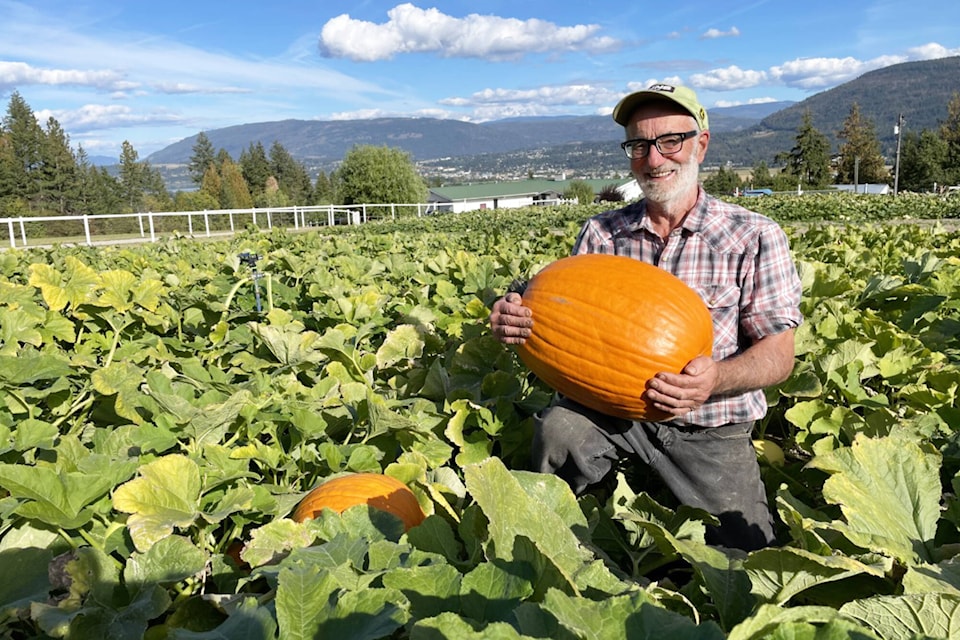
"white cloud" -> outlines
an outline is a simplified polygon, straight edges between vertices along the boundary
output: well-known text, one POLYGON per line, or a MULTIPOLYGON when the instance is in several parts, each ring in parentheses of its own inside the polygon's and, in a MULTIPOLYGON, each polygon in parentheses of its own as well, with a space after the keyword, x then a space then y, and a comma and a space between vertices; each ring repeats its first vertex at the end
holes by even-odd
POLYGON ((49 84, 78 84, 108 91, 127 90, 139 87, 190 87, 192 93, 231 93, 235 87, 255 87, 255 92, 262 92, 271 88, 321 90, 334 94, 353 93, 384 94, 378 86, 326 68, 314 62, 285 58, 267 60, 203 49, 169 39, 133 32, 114 33, 94 32, 58 23, 54 16, 44 16, 15 3, 24 13, 21 24, 6 24, 0 18, 0 59, 16 61, 0 64, 0 90, 11 80, 23 85, 29 82, 49 84), (18 61, 30 58, 31 66, 18 61))
POLYGON ((691 75, 687 81, 693 88, 716 91, 736 90, 771 84, 778 84, 807 91, 830 88, 854 79, 870 71, 913 60, 925 60, 960 55, 960 49, 949 49, 937 43, 930 43, 907 50, 907 54, 879 56, 868 60, 861 60, 853 57, 835 58, 820 57, 810 58, 799 58, 771 67, 767 71, 743 70, 736 66, 732 66, 691 75))
POLYGON ((956 56, 960 55, 960 48, 949 49, 937 43, 930 43, 917 47, 908 49, 908 54, 911 60, 928 60, 956 56))
POLYGON ((745 105, 764 104, 781 101, 772 97, 762 97, 760 98, 754 98, 744 101, 735 101, 719 100, 714 103, 714 107, 719 107, 719 108, 745 105))
POLYGON ((440 104, 451 106, 482 105, 513 103, 525 103, 534 102, 545 106, 568 105, 591 105, 618 95, 604 88, 588 84, 573 84, 560 86, 547 86, 526 90, 504 89, 487 89, 474 93, 468 99, 456 98, 440 100, 440 104))
POLYGON ((728 37, 738 37, 740 33, 739 29, 734 25, 730 30, 724 31, 714 28, 709 29, 700 36, 701 39, 712 39, 728 37))
POLYGON ((234 94, 253 93, 253 90, 239 87, 207 87, 200 85, 178 82, 162 82, 154 85, 155 88, 162 93, 167 94, 234 94))
POLYGON ((379 109, 366 109, 334 113, 326 119, 333 120, 355 120, 385 118, 425 118, 448 119, 469 121, 470 118, 441 109, 426 108, 411 112, 406 110, 402 112, 379 109))
POLYGON ((126 81, 121 73, 110 70, 95 71, 91 70, 38 68, 23 62, 7 61, 0 61, 0 88, 30 85, 75 85, 95 87, 107 90, 126 90, 135 88, 137 84, 126 81))
POLYGON ((688 81, 689 85, 697 89, 721 91, 751 88, 765 83, 767 79, 767 73, 762 71, 746 70, 741 69, 735 65, 724 68, 712 70, 706 73, 691 74, 688 81))
POLYGON ((159 124, 176 124, 184 121, 181 117, 167 111, 158 109, 147 112, 136 111, 125 105, 105 105, 89 104, 75 110, 40 110, 35 112, 35 116, 40 122, 44 122, 51 117, 55 118, 65 129, 72 132, 82 132, 100 129, 131 126, 137 126, 159 124))
POLYGON ((447 57, 492 59, 496 60, 517 59, 526 54, 561 51, 610 51, 620 44, 612 38, 597 36, 599 25, 581 25, 561 27, 551 22, 537 19, 523 20, 476 14, 457 19, 434 8, 423 10, 407 2, 388 11, 389 22, 381 24, 353 19, 346 13, 327 21, 320 33, 320 50, 324 56, 347 58, 356 61, 369 62, 394 58, 397 54, 431 52, 447 57))
POLYGON ((835 86, 853 79, 868 71, 907 61, 907 56, 883 56, 867 61, 862 61, 852 57, 838 58, 812 58, 796 59, 771 68, 769 73, 771 78, 787 86, 808 90, 813 90, 835 86))

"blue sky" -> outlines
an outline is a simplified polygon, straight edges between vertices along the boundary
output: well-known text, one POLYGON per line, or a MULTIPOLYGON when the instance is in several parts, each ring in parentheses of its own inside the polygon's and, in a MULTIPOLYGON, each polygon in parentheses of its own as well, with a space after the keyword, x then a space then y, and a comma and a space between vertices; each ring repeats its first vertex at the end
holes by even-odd
POLYGON ((329 0, 203 2, 122 0, 0 0, 0 98, 3 114, 15 89, 43 122, 52 115, 88 154, 118 157, 122 141, 128 140, 142 157, 199 131, 247 123, 288 119, 341 119, 383 116, 425 116, 480 121, 527 115, 608 114, 623 93, 661 81, 694 86, 707 108, 774 100, 800 100, 877 68, 900 62, 960 55, 960 3, 941 0, 831 0, 686 0, 618 3, 556 0, 421 1, 329 0))

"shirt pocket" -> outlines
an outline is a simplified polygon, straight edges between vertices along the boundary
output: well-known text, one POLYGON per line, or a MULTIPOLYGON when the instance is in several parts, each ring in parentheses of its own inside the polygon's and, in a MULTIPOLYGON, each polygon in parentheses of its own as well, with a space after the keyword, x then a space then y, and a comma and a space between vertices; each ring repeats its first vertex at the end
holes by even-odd
POLYGON ((692 287, 698 294, 711 311, 734 307, 738 305, 740 297, 740 289, 736 285, 728 284, 713 284, 699 285, 699 284, 692 287))
POLYGON ((714 359, 723 359, 737 353, 740 347, 741 339, 739 332, 739 321, 740 309, 739 305, 741 290, 736 285, 724 284, 707 284, 692 287, 703 300, 710 313, 714 332, 713 355, 714 359))

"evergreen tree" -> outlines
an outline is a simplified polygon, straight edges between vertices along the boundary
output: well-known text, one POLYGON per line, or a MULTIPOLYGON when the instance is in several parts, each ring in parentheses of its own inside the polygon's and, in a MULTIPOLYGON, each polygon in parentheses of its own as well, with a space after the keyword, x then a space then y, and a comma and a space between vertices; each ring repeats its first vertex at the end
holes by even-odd
POLYGON ((312 204, 332 204, 336 202, 336 196, 334 192, 334 186, 327 174, 321 170, 318 174, 314 184, 313 193, 312 204))
POLYGON ((130 142, 125 140, 122 144, 121 154, 119 162, 120 166, 119 175, 122 198, 126 212, 136 212, 143 209, 143 198, 144 174, 138 153, 130 142))
POLYGON ((0 198, 12 198, 19 201, 29 212, 33 210, 42 191, 39 169, 42 163, 42 147, 44 143, 44 133, 37 121, 33 112, 17 91, 13 91, 6 114, 2 122, 2 128, 5 133, 5 149, 1 158, 5 166, 2 172, 4 182, 0 186, 0 198))
POLYGON ((215 152, 211 142, 204 132, 200 132, 192 148, 192 154, 188 164, 188 171, 191 178, 198 187, 202 184, 203 179, 209 166, 215 163, 215 152))
POLYGON ((255 200, 265 192, 268 180, 271 176, 271 167, 262 143, 258 141, 249 145, 248 149, 242 152, 239 160, 242 173, 250 191, 255 200))
POLYGON ((232 158, 227 150, 222 147, 217 153, 215 157, 215 165, 219 171, 224 165, 228 161, 233 162, 232 158))
POLYGON ((814 188, 821 188, 829 184, 831 179, 830 156, 830 145, 827 137, 813 126, 811 111, 807 110, 804 114, 795 139, 795 145, 787 155, 787 173, 797 179, 804 186, 814 188))
POLYGON ((84 214, 90 214, 90 203, 92 196, 92 191, 91 164, 86 150, 80 145, 77 150, 75 157, 76 169, 76 197, 75 204, 77 213, 84 214))
POLYGON ((946 183, 948 146, 946 141, 936 132, 925 129, 918 134, 912 131, 905 133, 901 140, 900 169, 898 186, 901 191, 930 192, 946 183))
POLYGON ((357 145, 346 154, 340 166, 334 173, 333 181, 338 198, 342 204, 379 203, 418 203, 425 202, 428 194, 426 184, 418 174, 415 166, 409 155, 400 149, 383 146, 357 145))
POLYGON ((277 180, 280 190, 286 194, 292 205, 303 205, 311 202, 312 188, 312 182, 306 169, 303 164, 294 159, 292 155, 276 140, 271 147, 269 155, 271 173, 277 180))
POLYGON ((105 167, 92 167, 90 176, 91 190, 90 204, 88 214, 113 214, 121 211, 125 205, 124 195, 119 181, 111 175, 105 167))
POLYGON ((854 102, 841 130, 837 134, 838 139, 845 141, 840 145, 840 158, 836 179, 838 183, 845 184, 889 183, 891 173, 887 170, 873 122, 861 115, 858 103, 854 102))
POLYGON ((65 215, 72 212, 75 204, 79 197, 79 189, 80 185, 75 157, 69 145, 69 138, 57 121, 51 117, 46 124, 46 133, 41 150, 42 163, 41 168, 41 182, 44 198, 51 210, 55 211, 57 215, 65 215))
POLYGON ((960 184, 960 93, 954 93, 947 107, 947 118, 940 126, 940 133, 947 146, 947 153, 944 178, 951 184, 960 184))
POLYGON ((721 165, 718 171, 703 181, 703 186, 706 191, 714 195, 732 194, 741 188, 742 183, 738 174, 732 169, 728 169, 721 165))
POLYGON ((766 162, 762 160, 755 164, 750 175, 749 184, 750 188, 767 188, 772 187, 774 183, 774 179, 770 172, 769 168, 766 162))
POLYGON ((173 209, 173 199, 166 187, 162 175, 158 169, 151 166, 148 162, 144 161, 141 165, 141 176, 145 209, 149 211, 168 211, 173 209))

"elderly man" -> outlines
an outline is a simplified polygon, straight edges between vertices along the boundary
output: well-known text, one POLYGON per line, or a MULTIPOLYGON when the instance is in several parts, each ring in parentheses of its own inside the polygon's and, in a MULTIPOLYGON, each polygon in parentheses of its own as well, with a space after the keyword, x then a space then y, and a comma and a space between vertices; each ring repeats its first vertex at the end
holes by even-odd
MULTIPOLYGON (((783 230, 767 217, 711 197, 699 185, 698 174, 710 140, 707 112, 689 87, 658 84, 624 97, 613 110, 613 119, 625 128, 626 140, 621 145, 644 195, 641 201, 594 216, 583 225, 572 252, 619 254, 645 261, 673 273, 700 294, 710 310, 714 328, 713 357, 696 357, 678 374, 661 372, 636 393, 674 417, 664 422, 627 421, 598 413, 562 397, 537 417, 532 451, 534 469, 563 477, 578 495, 608 479, 623 458, 655 471, 679 502, 704 509, 717 517, 721 526, 708 528, 708 543, 752 551, 774 543, 773 522, 751 437, 753 426, 767 412, 763 389, 787 379, 793 367, 795 328, 803 321, 799 309, 801 287, 783 230)), ((512 292, 495 302, 490 315, 491 332, 504 344, 520 344, 530 335, 536 320, 523 304, 521 292, 512 292)))

